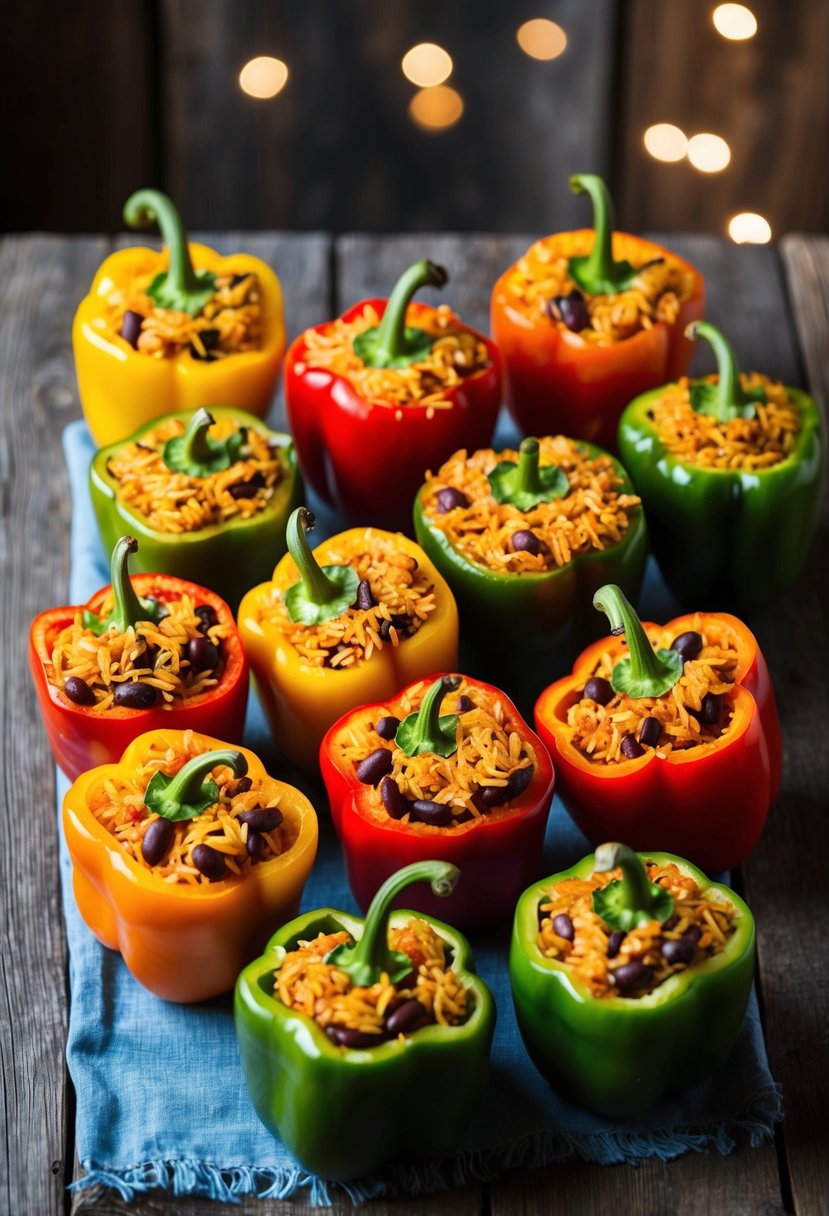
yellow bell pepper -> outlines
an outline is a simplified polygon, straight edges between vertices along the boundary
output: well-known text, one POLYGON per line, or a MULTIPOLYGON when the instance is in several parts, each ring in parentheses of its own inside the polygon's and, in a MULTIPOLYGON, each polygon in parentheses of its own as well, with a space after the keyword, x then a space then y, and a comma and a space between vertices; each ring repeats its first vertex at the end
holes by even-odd
POLYGON ((276 566, 272 580, 253 588, 243 597, 237 617, 240 633, 273 734, 287 757, 306 770, 316 769, 322 737, 336 720, 361 704, 385 701, 405 685, 437 672, 451 671, 457 667, 458 617, 456 604, 449 586, 421 548, 405 536, 372 528, 354 528, 333 536, 311 552, 304 534, 314 523, 313 515, 302 507, 290 516, 287 534, 288 552, 276 566), (283 598, 294 622, 313 624, 347 615, 356 598, 358 607, 371 599, 370 579, 361 579, 352 565, 321 565, 378 550, 387 544, 414 561, 433 589, 436 606, 411 636, 403 636, 395 646, 391 638, 349 666, 315 665, 302 656, 288 636, 276 610, 283 598))
POLYGON ((188 244, 182 223, 170 200, 158 191, 140 190, 129 199, 123 212, 128 225, 143 227, 156 219, 167 247, 161 252, 136 246, 110 255, 99 268, 88 295, 81 301, 74 319, 72 337, 80 398, 86 420, 98 446, 108 445, 130 435, 146 422, 170 412, 229 403, 264 418, 270 406, 285 345, 282 292, 276 275, 263 260, 242 253, 221 257, 207 246, 188 244), (172 355, 144 354, 134 346, 138 331, 125 337, 114 331, 110 296, 153 277, 146 290, 157 309, 169 310, 172 319, 197 316, 211 297, 214 277, 223 274, 257 276, 261 314, 260 347, 217 358, 194 355, 190 348, 172 355))

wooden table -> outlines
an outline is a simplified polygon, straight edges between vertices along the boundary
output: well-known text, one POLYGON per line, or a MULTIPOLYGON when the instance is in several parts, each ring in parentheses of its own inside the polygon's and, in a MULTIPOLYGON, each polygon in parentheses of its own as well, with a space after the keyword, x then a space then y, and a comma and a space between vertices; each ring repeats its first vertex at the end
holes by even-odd
MULTIPOLYGON (((0 486, 2 490, 2 681, 0 685, 3 809, 0 819, 0 855, 3 944, 0 954, 0 1028, 6 1125, 0 1152, 0 1212, 16 1216, 55 1216, 59 1213, 207 1216, 307 1212, 305 1201, 246 1201, 235 1207, 155 1194, 128 1207, 111 1191, 89 1191, 72 1199, 65 1188, 76 1172, 72 1091, 63 1055, 69 1005, 66 946, 60 910, 54 810, 54 770, 24 658, 27 630, 36 612, 67 601, 69 505, 59 434, 80 413, 70 343, 72 313, 104 256, 123 238, 34 236, 7 238, 0 249, 0 411, 0 486)), ((612 1210, 622 1213, 815 1213, 829 1210, 829 1160, 825 1140, 829 1066, 829 969, 826 964, 829 755, 827 740, 829 522, 825 511, 807 572, 782 604, 753 623, 770 663, 784 723, 786 760, 782 793, 758 848, 737 877, 757 918, 760 995, 772 1070, 784 1087, 786 1118, 775 1143, 753 1150, 743 1145, 730 1157, 690 1155, 668 1164, 602 1167, 573 1162, 421 1200, 374 1201, 373 1213, 511 1216, 612 1210)), ((671 236, 669 245, 701 268, 709 285, 709 317, 728 331, 743 363, 829 400, 829 239, 788 236, 779 248, 742 248, 710 236, 671 236)), ((449 267, 453 280, 445 295, 469 322, 486 329, 489 290, 498 273, 527 247, 530 238, 479 236, 388 237, 222 233, 199 237, 223 251, 244 248, 272 263, 283 282, 290 336, 365 295, 384 294, 403 267, 424 253, 449 267)))

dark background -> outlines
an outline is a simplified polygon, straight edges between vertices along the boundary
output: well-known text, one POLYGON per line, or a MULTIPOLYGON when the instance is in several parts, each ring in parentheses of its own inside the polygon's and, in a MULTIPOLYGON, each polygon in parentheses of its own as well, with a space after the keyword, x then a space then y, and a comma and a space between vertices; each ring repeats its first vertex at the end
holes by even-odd
POLYGON ((303 0, 27 0, 3 13, 1 224, 7 230, 118 231, 123 200, 138 186, 156 185, 173 195, 191 228, 307 229, 387 231, 440 229, 539 232, 590 223, 587 204, 568 195, 570 172, 599 171, 607 176, 615 192, 620 227, 724 233, 727 219, 737 211, 758 211, 770 221, 775 237, 789 230, 826 230, 829 217, 829 69, 829 1, 746 0, 760 23, 754 39, 729 43, 716 32, 705 0, 303 0), (408 104, 415 90, 399 69, 402 54, 419 41, 435 41, 450 51, 456 67, 449 82, 463 97, 466 112, 456 126, 438 134, 422 131, 409 119, 408 104), (720 174, 701 174, 688 163, 658 163, 643 150, 642 131, 656 121, 723 135, 732 148, 732 163, 720 174), (282 93, 267 102, 247 98, 238 86, 238 73, 249 57, 272 54, 286 61, 291 75, 282 93), (551 62, 532 61, 516 45, 518 25, 539 15, 557 21, 569 36, 566 53, 551 62))

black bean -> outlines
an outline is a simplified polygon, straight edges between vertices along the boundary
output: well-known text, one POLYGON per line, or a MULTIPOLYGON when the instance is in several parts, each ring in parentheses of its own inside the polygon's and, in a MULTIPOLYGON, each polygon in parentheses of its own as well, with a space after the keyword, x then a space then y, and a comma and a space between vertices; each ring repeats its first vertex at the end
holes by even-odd
POLYGON ((160 647, 154 644, 146 644, 143 652, 135 666, 154 669, 161 652, 160 647))
POLYGON ((555 296, 548 303, 548 314, 555 320, 559 320, 570 330, 574 332, 580 332, 590 326, 590 320, 584 296, 575 288, 569 294, 555 296))
POLYGON ((94 693, 88 684, 81 677, 70 676, 65 680, 64 687, 64 692, 70 701, 78 705, 92 705, 95 701, 94 693))
POLYGON ((442 514, 460 507, 465 508, 469 506, 469 499, 463 492, 453 487, 444 487, 438 493, 437 498, 438 512, 442 514))
POLYGON ((266 842, 262 836, 254 832, 250 832, 247 839, 246 847, 248 855, 254 860, 258 859, 264 851, 266 847, 266 842))
POLYGON ((424 1006, 417 1000, 413 998, 403 1001, 390 1012, 386 1019, 386 1032, 391 1037, 395 1037, 399 1034, 410 1032, 427 1020, 428 1014, 424 1006))
POLYGON ((702 698, 701 708, 699 712, 699 720, 705 725, 714 725, 718 723, 721 716, 723 699, 722 695, 712 693, 708 693, 702 698))
POLYGON ((598 704, 604 706, 614 697, 614 691, 610 683, 607 679, 597 676, 593 676, 586 681, 583 692, 583 697, 594 701, 598 704))
POLYGON ((475 708, 474 702, 469 697, 463 694, 457 698, 456 712, 459 714, 465 714, 475 708))
POLYGON ((676 637, 671 644, 671 649, 679 653, 684 662, 690 661, 696 658, 702 649, 703 640, 700 634, 695 631, 686 631, 676 637))
POLYGON ((533 555, 539 555, 544 547, 538 536, 532 531, 528 529, 521 529, 514 532, 510 539, 511 549, 516 552, 527 552, 533 555))
POLYGON ((388 775, 383 778, 380 788, 381 797, 385 810, 392 819, 399 820, 410 810, 410 803, 403 795, 394 779, 388 775))
POLYGON ((236 781, 233 790, 234 795, 240 795, 249 791, 252 787, 252 779, 248 776, 243 776, 236 781))
POLYGON ((633 734, 628 733, 621 739, 620 750, 623 756, 628 759, 638 758, 644 754, 644 750, 640 745, 633 734))
POLYGON ((398 634, 407 632, 411 624, 411 619, 408 615, 402 614, 397 615, 393 615, 390 620, 384 618, 381 622, 379 632, 380 636, 383 641, 388 641, 390 638, 390 631, 393 626, 398 634))
POLYGON ((390 772, 392 765, 392 750, 384 748, 379 748, 372 752, 362 760, 356 769, 357 780, 364 784, 376 786, 383 777, 390 772))
POLYGON ((150 866, 154 866, 160 863, 169 851, 173 839, 174 831, 172 822, 164 818, 159 818, 152 821, 147 828, 141 843, 141 850, 144 861, 150 866))
POLYGON ((134 348, 132 349, 137 349, 138 340, 144 316, 135 310, 127 310, 124 314, 120 336, 134 348))
POLYGON ((251 277, 251 272, 247 272, 243 273, 238 273, 233 275, 230 280, 229 287, 233 288, 237 286, 242 282, 251 277))
POLYGON ((156 705, 160 697, 159 689, 151 685, 134 682, 124 682, 117 685, 114 692, 114 701, 117 705, 135 709, 147 709, 156 705))
POLYGON ((356 600, 356 607, 360 610, 367 611, 375 607, 376 602, 373 596, 370 583, 368 579, 361 579, 358 585, 356 600))
POLYGON ((382 1037, 376 1034, 372 1035, 358 1030, 334 1024, 325 1027, 325 1033, 336 1045, 351 1049, 363 1049, 378 1046, 383 1042, 382 1037))
POLYGON ((428 800, 415 800, 411 805, 411 820, 435 826, 445 826, 451 823, 452 819, 451 807, 447 804, 442 804, 428 800))
POLYGON ((211 628, 218 624, 218 617, 213 607, 206 604, 200 604, 194 609, 195 614, 199 619, 201 623, 199 628, 201 632, 205 633, 211 628))
POLYGON ((225 858, 223 854, 209 845, 199 843, 192 850, 192 862, 202 875, 212 881, 218 880, 225 874, 226 866, 225 858))
POLYGON ((188 644, 187 655, 192 669, 196 672, 201 672, 215 669, 219 661, 219 649, 205 637, 193 638, 188 644))
POLYGON ((619 953, 623 941, 626 935, 624 931, 618 930, 614 930, 609 936, 607 953, 607 957, 610 959, 616 958, 619 953))
POLYGON ((255 833, 268 832, 276 829, 283 823, 284 815, 277 807, 271 808, 255 808, 241 812, 238 816, 239 821, 248 825, 249 831, 255 833))
POLYGON ((392 715, 387 715, 379 719, 375 726, 375 732, 378 736, 387 741, 391 741, 395 736, 400 723, 400 719, 392 715))
POLYGON ((668 940, 662 945, 661 954, 666 961, 671 964, 688 964, 692 962, 696 954, 697 944, 689 938, 683 937, 678 940, 668 940))
POLYGON ((511 774, 508 783, 508 787, 510 790, 510 799, 517 797, 524 792, 531 782, 534 772, 534 767, 531 763, 515 771, 511 774))
POLYGON ((641 723, 639 735, 639 741, 641 744, 652 748, 657 746, 661 733, 661 724, 657 718, 653 717, 647 717, 641 723))
POLYGON ((572 941, 574 940, 575 931, 573 922, 570 916, 566 913, 560 913, 554 918, 552 926, 554 933, 565 940, 572 941))
POLYGON ((190 344, 190 353, 192 358, 197 361, 211 362, 216 361, 217 356, 210 353, 217 344, 219 339, 219 333, 218 329, 209 328, 197 332, 206 353, 204 355, 192 341, 190 344))
POLYGON ((252 499, 265 484, 265 480, 261 473, 257 471, 247 480, 232 485, 228 487, 228 491, 234 500, 252 499))
POLYGON ((524 792, 532 779, 534 768, 531 764, 512 773, 507 782, 506 786, 484 786, 480 788, 477 795, 484 807, 499 806, 514 799, 524 792))
POLYGON ((469 809, 465 808, 458 813, 454 815, 454 821, 455 825, 463 824, 472 820, 476 817, 474 815, 469 809))
POLYGON ((698 924, 692 924, 684 931, 682 936, 692 941, 696 944, 700 939, 702 935, 702 931, 698 924))
POLYGON ((651 981, 653 974, 652 969, 638 960, 632 960, 610 973, 617 987, 622 991, 630 991, 644 987, 651 981))

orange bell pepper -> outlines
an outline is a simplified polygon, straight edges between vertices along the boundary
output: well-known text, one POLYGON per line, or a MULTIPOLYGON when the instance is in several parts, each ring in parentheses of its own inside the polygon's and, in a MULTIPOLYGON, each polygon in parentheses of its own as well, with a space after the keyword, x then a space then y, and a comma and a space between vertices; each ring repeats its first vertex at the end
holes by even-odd
MULTIPOLYGON (((599 445, 614 452, 617 448, 617 424, 624 407, 641 393, 686 374, 694 344, 685 335, 686 326, 704 314, 704 282, 697 268, 655 243, 633 235, 613 231, 613 214, 609 198, 602 184, 596 196, 595 228, 561 233, 541 239, 526 256, 541 252, 545 263, 559 258, 585 261, 585 255, 605 241, 606 262, 618 267, 630 262, 637 267, 657 258, 666 258, 681 268, 691 284, 673 323, 658 320, 625 339, 605 345, 586 340, 580 333, 541 316, 531 317, 514 303, 508 283, 517 270, 515 264, 506 270, 494 285, 491 303, 491 333, 503 356, 508 408, 525 435, 560 433, 599 445)), ((611 282, 602 281, 587 294, 607 294, 612 288, 611 282)), ((599 180, 587 174, 571 180, 592 185, 599 180)))
POLYGON ((287 756, 306 770, 316 769, 320 742, 332 723, 361 704, 389 699, 403 685, 435 672, 457 667, 458 617, 456 604, 449 586, 421 548, 407 537, 371 528, 356 528, 337 534, 310 552, 303 530, 313 526, 313 515, 301 508, 290 517, 287 538, 290 552, 277 564, 272 580, 250 590, 241 601, 237 619, 241 636, 275 738, 287 756), (314 666, 304 661, 273 616, 273 604, 295 586, 306 585, 319 603, 328 593, 317 577, 346 570, 353 578, 342 575, 340 607, 327 618, 344 613, 355 600, 358 577, 350 566, 319 566, 337 555, 359 553, 373 544, 391 543, 399 551, 414 559, 433 587, 437 606, 414 634, 393 645, 389 643, 349 667, 314 666))
POLYGON ((167 247, 161 252, 139 246, 115 252, 103 262, 76 313, 72 333, 79 392, 86 421, 98 446, 108 445, 134 433, 142 424, 167 413, 229 403, 264 418, 270 406, 285 345, 282 293, 278 278, 263 260, 242 253, 221 257, 209 247, 189 242, 171 201, 158 191, 141 190, 127 201, 124 214, 128 224, 143 227, 156 217, 167 247), (127 338, 113 332, 106 301, 116 289, 163 275, 170 289, 155 305, 195 316, 211 293, 204 275, 256 275, 262 316, 260 348, 228 355, 216 360, 194 358, 190 350, 170 357, 159 358, 138 352, 127 338))
MULTIPOLYGON (((613 634, 590 645, 577 657, 572 674, 551 684, 540 696, 535 707, 535 726, 555 762, 559 793, 570 815, 591 842, 620 837, 630 840, 632 848, 645 849, 656 843, 691 859, 709 874, 728 869, 742 862, 754 847, 779 790, 782 765, 782 742, 774 694, 766 662, 752 633, 738 618, 724 613, 685 614, 661 626, 640 622, 617 588, 610 586, 598 591, 594 604, 606 596, 624 604, 624 612, 612 618, 613 634), (671 644, 685 634, 703 632, 712 624, 737 652, 738 659, 732 688, 725 696, 732 717, 718 738, 689 748, 661 752, 657 746, 633 746, 636 755, 609 764, 593 761, 573 744, 574 728, 567 723, 568 710, 582 698, 587 680, 594 674, 603 654, 615 662, 650 648, 656 665, 667 650, 677 666, 674 683, 684 668, 671 644)), ((630 696, 662 695, 656 692, 629 691, 630 696)), ((619 691, 614 665, 612 688, 619 691)))
MULTIPOLYGON (((256 955, 268 933, 297 914, 302 891, 315 858, 318 838, 317 818, 310 801, 298 790, 269 776, 260 760, 247 749, 239 748, 248 775, 261 787, 264 802, 279 795, 279 808, 296 838, 287 852, 252 866, 246 876, 197 885, 166 882, 148 867, 132 858, 90 809, 90 800, 106 779, 141 767, 155 746, 183 752, 183 731, 157 730, 139 736, 127 748, 117 765, 103 765, 80 776, 66 793, 63 804, 63 825, 73 866, 73 890, 79 910, 88 927, 105 946, 120 951, 129 970, 142 985, 161 998, 184 1004, 211 998, 232 988, 240 969, 256 955)), ((195 734, 198 750, 227 749, 227 745, 206 735, 195 734)))

